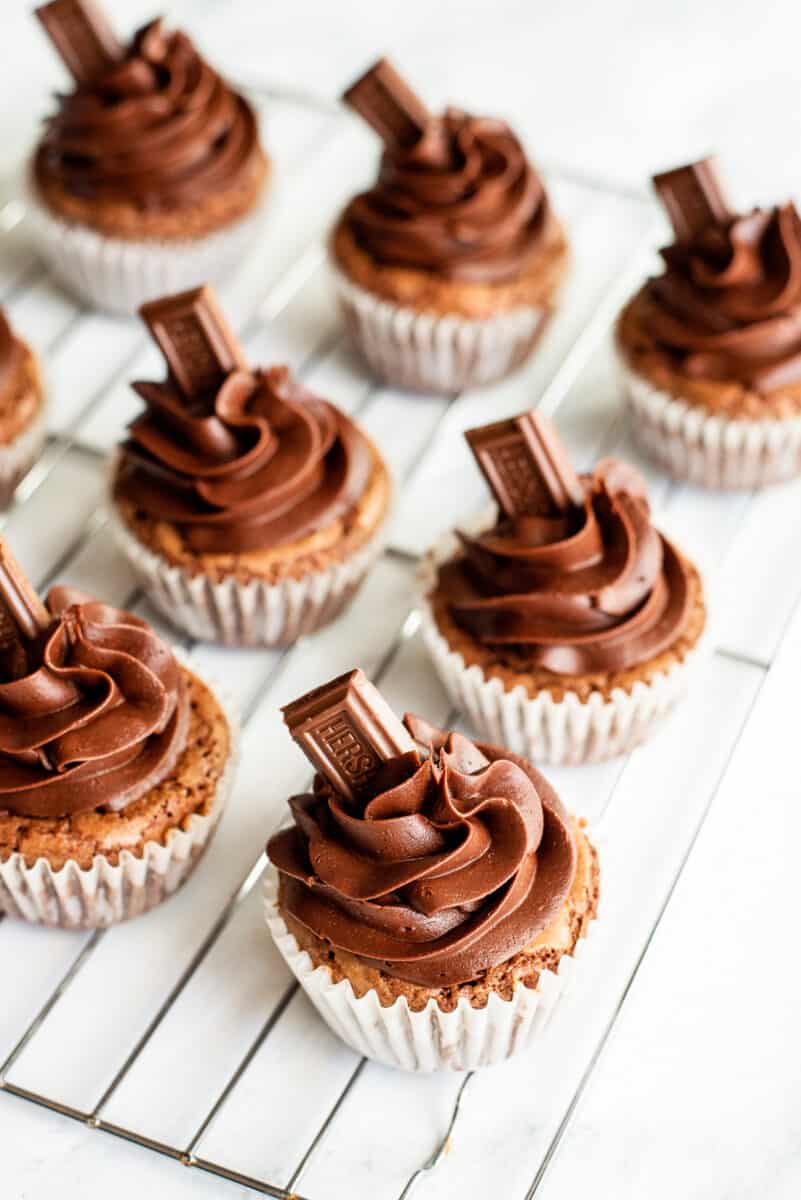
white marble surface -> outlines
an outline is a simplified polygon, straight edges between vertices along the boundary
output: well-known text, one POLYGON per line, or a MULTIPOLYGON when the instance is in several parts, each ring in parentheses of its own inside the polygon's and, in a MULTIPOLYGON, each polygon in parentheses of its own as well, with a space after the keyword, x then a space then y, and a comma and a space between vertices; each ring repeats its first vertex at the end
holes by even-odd
MULTIPOLYGON (((664 522, 700 557, 718 602, 714 641, 728 652, 710 657, 689 704, 654 743, 623 764, 553 773, 568 802, 594 821, 606 864, 605 910, 592 964, 538 1053, 475 1080, 468 1091, 449 1157, 414 1193, 422 1197, 524 1196, 546 1160, 537 1196, 567 1200, 581 1193, 626 1200, 793 1198, 801 1193, 797 1114, 801 1111, 794 867, 799 825, 796 697, 801 638, 801 487, 795 485, 758 497, 703 497, 648 474, 664 522), (672 892, 671 888, 710 798, 710 814, 672 892)), ((797 2, 603 0, 544 5, 525 0, 382 0, 305 0, 284 6, 252 0, 184 0, 168 5, 233 74, 334 95, 378 51, 391 53, 428 97, 506 113, 524 130, 539 159, 642 189, 649 170, 716 148, 743 202, 801 191, 801 101, 796 63, 801 14, 797 2)), ((11 1080, 86 1111, 93 1109, 237 881, 302 768, 286 754, 274 704, 344 666, 355 645, 367 666, 379 664, 405 612, 410 570, 387 558, 346 622, 288 659, 259 701, 246 742, 248 757, 235 807, 196 883, 163 911, 104 938, 10 1073, 11 1080)), ((299 181, 296 199, 281 201, 265 263, 250 264, 228 299, 240 327, 265 290, 279 318, 251 329, 253 349, 303 362, 314 347, 328 347, 308 366, 307 378, 361 413, 400 471, 411 470, 430 433, 432 446, 406 489, 395 544, 413 552, 430 529, 427 482, 444 476, 473 495, 455 444, 478 411, 508 412, 540 392, 648 222, 642 205, 620 206, 563 179, 556 184, 579 254, 569 301, 534 364, 518 380, 451 408, 374 391, 331 339, 334 329, 324 278, 315 271, 283 309, 272 286, 373 154, 358 132, 312 154, 326 130, 284 114, 275 135, 299 181), (414 403, 416 439, 393 436, 414 403)), ((286 982, 263 941, 255 892, 243 905, 102 1112, 109 1120, 185 1148, 255 1037, 286 982)), ((198 1144, 201 1156, 286 1184, 300 1154, 358 1066, 295 998, 198 1144)), ((230 1197, 254 1193, 0 1093, 3 1200, 115 1196, 230 1197)), ((362 1070, 297 1187, 311 1199, 397 1197, 409 1173, 431 1153, 446 1127, 458 1080, 398 1078, 370 1064, 362 1070)), ((56 342, 50 365, 57 426, 67 428, 87 396, 109 384, 115 363, 139 345, 135 331, 100 317, 78 323, 70 303, 41 282, 14 294, 12 316, 42 350, 56 342)), ((60 74, 25 2, 4 0, 0 172, 21 159, 60 74)), ((10 523, 9 530, 42 580, 97 503, 102 480, 96 460, 74 450, 10 523)), ((37 932, 0 925, 0 1062, 87 940, 37 932)), ((559 410, 565 433, 579 457, 627 449, 606 353, 599 349, 559 410)), ((446 704, 413 639, 404 643, 383 680, 389 699, 445 718, 446 704)), ((100 532, 70 560, 72 578, 122 600, 132 581, 100 532)), ((110 389, 82 436, 91 447, 107 448, 131 407, 124 380, 110 389)), ((255 698, 276 661, 249 653, 237 659, 236 687, 244 703, 255 698)), ((153 14, 151 0, 113 0, 114 19, 124 28, 153 14)), ((0 292, 12 277, 18 249, 1 243, 0 292)), ((198 662, 225 673, 226 656, 200 649, 198 662)), ((130 373, 149 370, 146 350, 130 373)))

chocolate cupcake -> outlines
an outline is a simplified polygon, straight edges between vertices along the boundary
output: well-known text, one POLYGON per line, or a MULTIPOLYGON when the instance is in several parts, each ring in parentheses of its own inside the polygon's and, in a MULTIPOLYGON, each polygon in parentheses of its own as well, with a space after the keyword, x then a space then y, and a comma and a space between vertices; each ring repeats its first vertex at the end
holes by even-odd
POLYGON ((283 710, 288 727, 317 770, 311 793, 290 798, 293 825, 275 835, 266 847, 272 867, 266 879, 266 919, 281 953, 324 1018, 343 1039, 361 1054, 399 1068, 426 1071, 447 1067, 463 1071, 499 1061, 525 1048, 546 1023, 597 908, 599 881, 597 857, 580 823, 570 816, 547 781, 528 761, 499 747, 443 731, 410 714, 400 721, 360 670, 314 690, 283 710))
POLYGON ((542 182, 513 131, 504 122, 449 109, 441 116, 432 116, 385 59, 380 61, 346 92, 344 98, 376 131, 385 143, 377 183, 349 203, 332 233, 331 254, 340 301, 354 342, 378 376, 402 387, 450 394, 500 378, 521 364, 531 351, 552 308, 568 261, 567 243, 542 182))
POLYGON ((151 599, 170 621, 197 638, 233 645, 284 645, 332 620, 350 599, 382 547, 381 534, 392 488, 381 454, 362 430, 334 405, 307 392, 284 367, 249 368, 209 289, 203 288, 147 305, 141 313, 165 356, 170 373, 164 382, 133 384, 147 408, 132 424, 117 458, 112 479, 113 525, 121 546, 141 578, 151 599))
POLYGON ((218 281, 242 258, 257 231, 262 212, 268 168, 253 107, 207 64, 184 32, 166 30, 159 19, 139 29, 127 47, 119 42, 102 13, 88 0, 54 0, 36 12, 75 81, 74 89, 58 98, 58 109, 48 120, 31 165, 29 188, 32 226, 42 254, 61 282, 88 303, 118 312, 133 313, 145 300, 208 280, 218 281))
POLYGON ((749 488, 785 480, 801 473, 801 220, 793 203, 737 215, 726 197, 712 161, 706 160, 656 176, 653 181, 672 223, 675 241, 661 251, 665 269, 647 282, 626 306, 617 324, 616 341, 634 435, 641 448, 672 476, 713 488, 749 488))
POLYGON ((644 739, 680 696, 706 620, 703 590, 697 569, 652 525, 645 482, 633 467, 611 458, 600 461, 591 475, 577 476, 552 425, 534 412, 466 433, 467 439, 496 497, 500 512, 483 517, 474 527, 446 537, 426 556, 421 571, 424 638, 436 667, 455 704, 467 712, 479 732, 538 762, 573 763, 597 760, 628 751, 644 739))
POLYGON ((34 922, 67 928, 98 928, 144 913, 172 894, 186 880, 214 833, 232 783, 236 758, 234 721, 207 684, 182 665, 143 620, 67 587, 53 587, 43 605, 4 544, 0 545, 0 912, 34 922))
POLYGON ((7 508, 11 502, 17 485, 28 472, 41 453, 46 437, 44 392, 37 359, 31 348, 13 332, 0 307, 0 508, 7 508))

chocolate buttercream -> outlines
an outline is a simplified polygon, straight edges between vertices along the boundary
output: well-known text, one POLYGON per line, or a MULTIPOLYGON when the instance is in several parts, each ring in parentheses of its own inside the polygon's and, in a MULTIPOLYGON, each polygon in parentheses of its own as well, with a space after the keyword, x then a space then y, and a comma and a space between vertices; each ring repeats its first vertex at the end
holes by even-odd
POLYGON ((369 190, 352 199, 343 217, 361 247, 381 264, 435 272, 447 277, 479 282, 504 281, 526 270, 542 247, 551 218, 548 198, 542 183, 515 134, 504 122, 449 109, 442 117, 433 118, 422 137, 410 147, 397 146, 384 151, 378 182, 369 190))
POLYGON ((182 672, 171 651, 144 621, 74 590, 60 587, 50 590, 46 607, 53 620, 40 637, 6 658, 0 692, 0 811, 26 817, 59 818, 90 810, 120 811, 155 787, 174 767, 187 739, 188 705, 182 672))
POLYGON ((123 59, 58 99, 58 111, 48 119, 35 161, 35 174, 42 186, 54 185, 78 197, 130 204, 151 212, 192 206, 235 184, 260 149, 256 117, 251 106, 206 63, 184 32, 165 32, 159 19, 137 31, 123 59))
POLYGON ((692 237, 662 249, 665 273, 648 281, 644 290, 641 318, 644 329, 685 375, 702 379, 735 380, 758 389, 768 390, 801 380, 801 221, 793 203, 770 209, 760 209, 726 221, 709 223, 692 237))
POLYGON ((365 437, 343 412, 306 391, 283 366, 262 370, 233 370, 216 391, 189 402, 172 381, 133 384, 146 403, 147 411, 130 425, 115 482, 115 496, 128 502, 146 516, 174 524, 193 553, 233 553, 273 548, 296 541, 348 514, 365 491, 373 469, 373 454, 365 437))
POLYGON ((291 798, 294 826, 275 835, 268 844, 268 855, 282 876, 282 904, 293 917, 319 937, 400 978, 434 988, 466 982, 525 948, 555 919, 569 892, 576 869, 576 848, 570 819, 549 783, 525 760, 499 747, 470 741, 457 733, 445 733, 409 715, 403 721, 424 753, 410 752, 383 763, 366 796, 351 804, 318 774, 312 793, 291 798))
POLYGON ((612 459, 601 460, 591 476, 584 476, 585 504, 564 515, 505 518, 475 538, 460 533, 461 552, 440 567, 438 587, 456 623, 480 642, 517 663, 545 668, 559 675, 578 675, 598 671, 612 672, 635 666, 661 653, 679 637, 687 622, 693 600, 688 566, 671 545, 652 525, 645 483, 633 467, 612 459))

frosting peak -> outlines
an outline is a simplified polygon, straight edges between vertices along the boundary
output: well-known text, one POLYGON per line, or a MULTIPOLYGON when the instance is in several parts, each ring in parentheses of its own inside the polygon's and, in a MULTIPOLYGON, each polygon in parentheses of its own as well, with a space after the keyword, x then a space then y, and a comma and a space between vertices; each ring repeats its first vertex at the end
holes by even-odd
POLYGON ((4 649, 0 690, 0 810, 27 817, 59 818, 94 809, 119 811, 156 786, 173 768, 186 742, 188 707, 182 673, 171 651, 144 621, 71 589, 53 588, 48 596, 47 608, 53 619, 47 629, 26 650, 18 643, 4 649))
POLYGON ((439 589, 456 623, 503 657, 565 676, 625 669, 655 657, 675 641, 685 627, 692 599, 688 567, 672 546, 652 525, 645 483, 635 468, 611 458, 600 462, 592 475, 583 477, 585 505, 557 516, 522 516, 515 519, 502 518, 491 529, 473 538, 460 533, 461 552, 439 568, 439 589))
POLYGON ((48 119, 36 160, 36 174, 41 184, 54 183, 73 195, 111 202, 132 203, 145 210, 167 210, 195 204, 236 182, 260 149, 255 112, 244 98, 232 90, 198 53, 190 39, 180 31, 166 32, 158 19, 138 30, 123 60, 110 65, 95 78, 58 97, 58 111, 48 119))
POLYGON ((319 937, 400 978, 432 988, 466 982, 525 948, 554 918, 568 895, 575 871, 576 853, 570 821, 552 789, 533 767, 510 752, 435 728, 410 715, 403 722, 422 749, 385 762, 372 782, 367 800, 348 803, 318 774, 312 793, 290 799, 295 825, 271 838, 267 853, 282 876, 282 903, 289 913, 319 937))
POLYGON ((770 209, 759 209, 724 222, 709 223, 688 241, 680 241, 661 250, 666 272, 646 284, 645 326, 658 344, 672 355, 686 375, 707 379, 734 379, 764 391, 801 380, 801 219, 792 203, 770 209))
POLYGON ((378 181, 371 189, 353 198, 343 217, 358 242, 375 260, 386 265, 434 271, 455 278, 488 282, 510 278, 526 268, 540 250, 550 219, 549 202, 541 181, 511 128, 500 120, 477 117, 449 108, 443 116, 432 119, 424 134, 411 147, 384 149, 378 181))

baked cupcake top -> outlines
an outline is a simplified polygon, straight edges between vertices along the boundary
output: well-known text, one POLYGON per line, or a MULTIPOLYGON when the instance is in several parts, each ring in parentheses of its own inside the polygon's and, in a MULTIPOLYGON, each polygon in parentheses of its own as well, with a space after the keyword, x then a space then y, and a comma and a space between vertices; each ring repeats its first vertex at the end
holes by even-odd
POLYGON ((248 101, 229 86, 200 55, 184 32, 165 30, 160 19, 151 22, 136 32, 127 48, 119 43, 102 14, 87 2, 65 6, 58 0, 36 11, 76 81, 73 91, 58 96, 58 109, 48 120, 33 162, 36 181, 45 194, 62 193, 101 204, 120 203, 150 213, 195 207, 237 186, 261 155, 256 117, 248 101))
POLYGON ((665 270, 647 282, 637 302, 638 324, 677 369, 691 379, 736 381, 759 393, 801 382, 801 219, 792 202, 739 215, 732 210, 710 159, 658 175, 653 181, 673 224, 675 241, 661 251, 665 270))
POLYGON ((147 408, 130 426, 128 439, 121 446, 113 494, 141 514, 176 526, 186 546, 195 554, 233 554, 291 544, 348 513, 364 493, 375 467, 374 451, 357 426, 335 406, 310 394, 282 367, 250 369, 209 288, 202 288, 143 306, 142 315, 167 359, 169 374, 165 381, 134 383, 147 408))
POLYGON ((553 920, 568 895, 576 868, 576 849, 571 820, 550 785, 529 763, 505 750, 441 730, 410 714, 399 720, 359 670, 314 691, 283 710, 290 731, 318 769, 311 793, 290 798, 294 825, 269 841, 268 854, 281 876, 281 906, 317 936, 402 979, 432 988, 469 981, 529 945, 553 920))
POLYGON ((0 542, 0 811, 19 817, 64 818, 89 810, 120 811, 152 789, 173 769, 185 745, 189 713, 183 674, 172 652, 143 620, 72 589, 59 587, 50 590, 46 605, 42 604, 4 544, 0 542))
POLYGON ((687 625, 693 603, 692 568, 652 525, 645 481, 632 466, 614 459, 601 460, 592 474, 577 477, 552 424, 534 412, 468 432, 466 437, 499 503, 500 515, 495 524, 475 537, 459 532, 460 552, 439 567, 436 590, 457 625, 504 660, 566 676, 619 671, 652 659, 676 641, 687 625))
POLYGON ((25 356, 25 346, 14 334, 1 307, 0 309, 0 397, 13 386, 15 380, 25 356))
POLYGON ((446 278, 485 283, 501 282, 525 272, 541 253, 552 220, 548 198, 540 178, 511 128, 501 120, 474 116, 450 107, 442 116, 432 116, 386 61, 382 60, 345 93, 345 99, 383 137, 384 149, 377 183, 351 200, 342 219, 357 243, 376 263, 436 273, 446 278))

